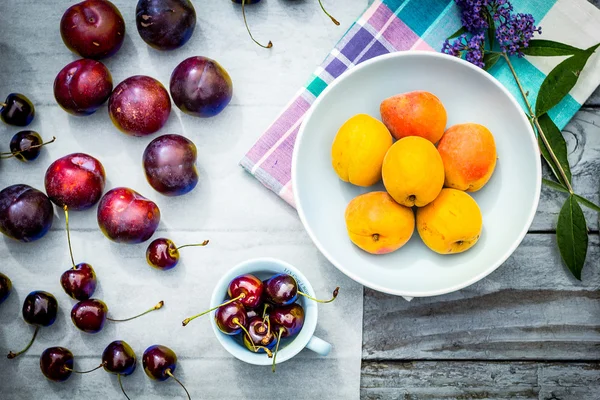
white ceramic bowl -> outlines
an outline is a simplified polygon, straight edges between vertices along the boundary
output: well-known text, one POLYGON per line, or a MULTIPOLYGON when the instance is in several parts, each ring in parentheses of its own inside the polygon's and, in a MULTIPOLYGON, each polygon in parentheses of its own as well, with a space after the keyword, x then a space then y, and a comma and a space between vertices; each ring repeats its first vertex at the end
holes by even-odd
MULTIPOLYGON (((225 274, 216 285, 211 298, 210 308, 216 307, 228 298, 227 291, 229 284, 235 277, 245 274, 252 274, 262 280, 266 279, 277 273, 285 273, 294 277, 298 284, 299 290, 315 298, 314 290, 306 278, 298 269, 283 261, 272 258, 257 258, 240 263, 225 274)), ((295 356, 305 347, 323 356, 327 355, 331 349, 331 344, 319 338, 314 335, 318 318, 318 310, 317 303, 306 299, 300 295, 298 302, 303 308, 305 313, 304 325, 296 337, 288 339, 282 339, 276 360, 279 364, 295 356)), ((248 350, 243 344, 240 335, 234 336, 227 335, 220 331, 214 319, 215 310, 211 314, 211 322, 215 335, 223 347, 231 354, 240 360, 254 365, 272 365, 272 360, 264 353, 255 353, 248 350)))
POLYGON ((529 122, 516 100, 499 82, 486 72, 458 58, 432 52, 398 52, 371 59, 353 68, 337 79, 321 94, 305 117, 297 138, 292 165, 293 190, 299 215, 312 240, 329 261, 355 281, 379 291, 411 297, 438 295, 458 290, 478 281, 499 267, 514 251, 525 236, 537 209, 541 186, 541 166, 537 142, 529 122), (499 159, 493 176, 485 187, 472 195, 480 206, 484 224, 482 236, 476 245, 464 253, 453 255, 437 255, 422 243, 416 230, 410 242, 396 252, 386 255, 371 255, 354 246, 347 236, 344 215, 345 209, 350 200, 364 192, 384 189, 382 184, 369 188, 362 188, 340 181, 331 165, 331 145, 340 126, 354 114, 365 113, 380 119, 379 106, 383 99, 396 94, 414 90, 430 91, 441 99, 448 113, 447 127, 457 123, 474 122, 487 126, 494 135, 499 159))

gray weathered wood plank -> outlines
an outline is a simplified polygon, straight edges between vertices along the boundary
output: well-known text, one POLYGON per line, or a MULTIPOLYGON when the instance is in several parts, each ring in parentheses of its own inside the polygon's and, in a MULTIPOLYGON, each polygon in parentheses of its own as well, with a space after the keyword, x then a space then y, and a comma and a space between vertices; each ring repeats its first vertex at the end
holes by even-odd
POLYGON ((495 399, 594 400, 600 399, 600 363, 596 362, 585 363, 503 362, 469 361, 451 362, 365 362, 362 367, 361 398, 365 400, 438 399, 495 399))
POLYGON ((503 266, 483 280, 458 292, 438 297, 418 298, 408 302, 400 298, 365 289, 363 337, 363 360, 421 359, 508 359, 600 360, 600 252, 598 235, 592 235, 582 282, 576 281, 563 267, 556 248, 555 236, 547 234, 528 234, 521 245, 503 266))

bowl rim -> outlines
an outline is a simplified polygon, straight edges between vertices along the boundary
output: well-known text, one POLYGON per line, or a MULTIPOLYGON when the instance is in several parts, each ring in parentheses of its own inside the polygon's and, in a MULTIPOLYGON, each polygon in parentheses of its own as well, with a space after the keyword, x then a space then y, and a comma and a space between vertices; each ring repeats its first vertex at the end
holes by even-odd
POLYGON ((311 119, 314 112, 329 92, 356 72, 375 64, 389 59, 402 58, 422 57, 434 59, 442 59, 459 64, 488 79, 505 94, 516 108, 522 111, 520 115, 527 128, 528 137, 534 148, 538 147, 537 138, 521 106, 512 94, 492 75, 480 68, 460 58, 433 51, 416 50, 400 51, 381 55, 365 61, 349 69, 327 86, 311 106, 304 117, 297 136, 292 158, 291 173, 295 205, 301 221, 310 238, 319 250, 335 267, 353 280, 361 284, 377 291, 399 296, 411 297, 430 297, 450 293, 465 288, 482 279, 494 271, 506 261, 518 247, 526 235, 533 221, 538 207, 541 191, 541 160, 537 157, 535 173, 536 177, 535 198, 531 205, 527 220, 519 234, 504 254, 494 263, 477 275, 463 282, 444 289, 425 291, 396 290, 373 283, 349 271, 326 250, 317 238, 314 232, 308 223, 304 209, 299 197, 298 182, 296 178, 298 166, 298 150, 305 135, 307 122, 311 119))

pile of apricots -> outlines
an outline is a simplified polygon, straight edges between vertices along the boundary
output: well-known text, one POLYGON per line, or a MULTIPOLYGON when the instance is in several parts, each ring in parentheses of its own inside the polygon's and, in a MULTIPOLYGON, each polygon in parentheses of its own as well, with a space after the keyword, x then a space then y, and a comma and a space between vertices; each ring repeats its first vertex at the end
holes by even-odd
POLYGON ((443 104, 434 94, 424 91, 414 91, 393 96, 382 101, 380 108, 381 120, 365 114, 355 115, 342 125, 333 142, 331 152, 332 166, 341 180, 362 187, 370 187, 382 180, 386 191, 373 191, 358 196, 348 203, 345 213, 345 221, 350 240, 361 249, 373 254, 386 254, 398 250, 408 242, 416 228, 424 244, 436 253, 443 254, 461 253, 473 247, 480 238, 483 222, 479 206, 468 193, 480 190, 490 179, 496 166, 497 154, 493 135, 485 126, 472 122, 456 124, 446 129, 447 113, 443 104))

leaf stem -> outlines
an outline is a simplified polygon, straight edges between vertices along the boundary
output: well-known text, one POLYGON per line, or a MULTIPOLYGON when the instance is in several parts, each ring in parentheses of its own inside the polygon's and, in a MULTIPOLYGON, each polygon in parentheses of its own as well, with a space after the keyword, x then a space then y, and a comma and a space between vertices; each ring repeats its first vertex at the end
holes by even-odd
POLYGON ((570 194, 575 194, 569 181, 563 168, 548 141, 540 125, 537 117, 534 113, 525 91, 508 55, 504 51, 502 54, 515 80, 524 100, 529 112, 529 116, 536 128, 541 139, 548 151, 553 162, 570 194))

